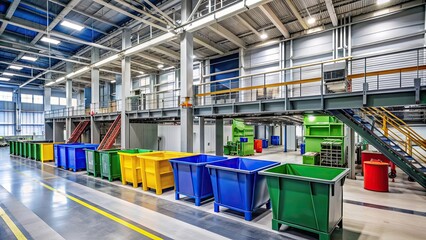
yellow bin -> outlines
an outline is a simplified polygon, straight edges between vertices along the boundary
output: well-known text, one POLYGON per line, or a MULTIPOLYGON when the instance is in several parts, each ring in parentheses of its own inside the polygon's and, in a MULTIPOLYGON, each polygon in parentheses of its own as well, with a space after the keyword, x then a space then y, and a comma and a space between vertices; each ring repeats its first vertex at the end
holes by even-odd
POLYGON ((142 187, 146 192, 149 188, 151 189, 155 189, 158 195, 162 194, 163 190, 169 188, 174 187, 174 181, 173 170, 171 165, 168 159, 195 155, 190 153, 163 151, 158 152, 146 153, 138 155, 138 157, 140 160, 142 183, 142 187))
POLYGON ((118 151, 118 153, 120 160, 120 164, 122 184, 125 185, 128 183, 132 183, 134 188, 138 188, 138 184, 142 182, 140 162, 138 158, 136 157, 140 154, 147 153, 151 153, 152 151, 153 150, 137 149, 125 149, 127 150, 122 150, 118 151))
POLYGON ((40 146, 40 154, 39 159, 41 162, 54 161, 54 144, 61 144, 64 142, 57 142, 53 143, 38 143, 40 146))

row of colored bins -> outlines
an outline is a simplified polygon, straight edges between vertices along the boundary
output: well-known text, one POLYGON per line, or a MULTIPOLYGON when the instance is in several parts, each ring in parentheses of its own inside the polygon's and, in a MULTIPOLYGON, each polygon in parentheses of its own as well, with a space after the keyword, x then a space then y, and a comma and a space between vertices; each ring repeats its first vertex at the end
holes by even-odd
POLYGON ((139 154, 144 153, 152 152, 152 150, 140 149, 125 149, 127 150, 122 150, 118 151, 118 153, 120 160, 121 176, 122 184, 124 185, 128 183, 132 183, 134 188, 137 188, 139 183, 142 183, 140 160, 137 157, 139 154))
POLYGON ((271 136, 271 145, 275 145, 274 146, 280 145, 280 137, 278 136, 271 136))
POLYGON ((95 150, 100 144, 86 144, 76 143, 74 144, 59 144, 55 146, 58 152, 57 155, 55 151, 55 157, 59 157, 55 161, 57 167, 61 167, 65 169, 72 169, 73 171, 82 170, 86 169, 86 160, 85 149, 90 149, 95 150))
POLYGON ((197 155, 173 159, 169 159, 173 169, 175 188, 175 199, 178 200, 180 199, 180 195, 184 195, 188 197, 193 198, 196 206, 200 206, 202 200, 213 196, 213 193, 211 181, 206 165, 213 162, 227 159, 226 157, 218 156, 214 156, 202 154, 197 155))
POLYGON ((86 170, 88 175, 91 174, 96 177, 106 177, 110 181, 117 179, 121 179, 120 163, 119 159, 118 154, 119 149, 101 150, 85 149, 86 153, 86 170))

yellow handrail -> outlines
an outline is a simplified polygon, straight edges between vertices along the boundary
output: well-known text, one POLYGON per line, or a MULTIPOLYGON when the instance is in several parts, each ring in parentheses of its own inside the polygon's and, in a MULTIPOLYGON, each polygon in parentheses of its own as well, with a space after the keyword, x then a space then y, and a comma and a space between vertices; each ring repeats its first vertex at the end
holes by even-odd
POLYGON ((380 117, 386 125, 386 123, 388 123, 392 126, 398 130, 404 135, 411 141, 412 141, 422 148, 422 149, 426 151, 426 143, 424 139, 413 130, 402 120, 398 118, 394 115, 390 115, 385 112, 385 113, 374 107, 372 109, 375 111, 376 115, 380 117), (400 126, 402 125, 397 123, 395 119, 396 119, 403 123, 404 125, 405 126, 400 126))
MULTIPOLYGON (((403 146, 404 150, 414 158, 423 162, 426 163, 426 156, 418 151, 417 149, 413 148, 412 148, 411 144, 408 144, 408 142, 404 141, 394 130, 390 129, 385 129, 387 130, 382 129, 383 132, 387 131, 387 137, 388 137, 399 143, 399 144, 403 146)), ((375 112, 368 108, 363 108, 365 109, 361 109, 363 113, 370 115, 374 118, 375 122, 376 123, 381 125, 381 124, 380 118, 376 117, 380 115, 375 114, 375 112)), ((394 129, 398 130, 397 128, 394 129)))

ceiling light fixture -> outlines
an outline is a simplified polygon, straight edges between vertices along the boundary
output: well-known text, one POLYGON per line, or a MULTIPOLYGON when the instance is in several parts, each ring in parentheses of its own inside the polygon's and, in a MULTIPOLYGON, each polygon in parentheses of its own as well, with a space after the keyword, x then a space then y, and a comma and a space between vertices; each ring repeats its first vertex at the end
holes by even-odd
POLYGON ((50 82, 46 84, 44 85, 46 86, 50 86, 54 84, 56 82, 50 82))
POLYGON ((37 61, 37 57, 29 56, 26 55, 21 58, 21 59, 34 62, 35 61, 37 61))
POLYGON ((116 83, 116 80, 112 80, 114 81, 111 81, 111 83, 116 83))
POLYGON ((0 77, 0 81, 10 81, 10 78, 0 77))
POLYGON ((390 0, 377 0, 376 4, 379 5, 384 4, 390 2, 390 0))
POLYGON ((312 17, 308 18, 307 22, 308 24, 313 25, 316 21, 316 19, 312 17))
POLYGON ((22 70, 23 68, 24 67, 16 66, 13 65, 8 67, 11 69, 18 70, 22 70))
POLYGON ((261 33, 260 37, 263 41, 264 40, 268 38, 268 35, 265 33, 261 33))
POLYGON ((160 64, 156 66, 161 69, 162 68, 165 66, 163 64, 160 64))
POLYGON ((2 76, 3 75, 10 76, 14 76, 15 74, 7 72, 3 72, 2 76))
POLYGON ((83 29, 84 29, 84 27, 80 25, 76 24, 66 20, 62 21, 60 25, 70 28, 75 30, 80 31, 83 29))
POLYGON ((56 45, 57 45, 61 42, 58 40, 47 37, 43 37, 42 36, 41 41, 49 43, 56 45))

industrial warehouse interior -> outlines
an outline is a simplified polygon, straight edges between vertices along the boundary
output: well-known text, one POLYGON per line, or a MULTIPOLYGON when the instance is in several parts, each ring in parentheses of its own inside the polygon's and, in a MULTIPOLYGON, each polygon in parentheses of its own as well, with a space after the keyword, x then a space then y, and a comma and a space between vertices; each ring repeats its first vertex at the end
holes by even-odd
POLYGON ((335 240, 370 239, 425 240, 426 217, 426 1, 420 0, 139 0, 0 0, 0 240, 112 239, 254 239, 306 239, 335 240))

